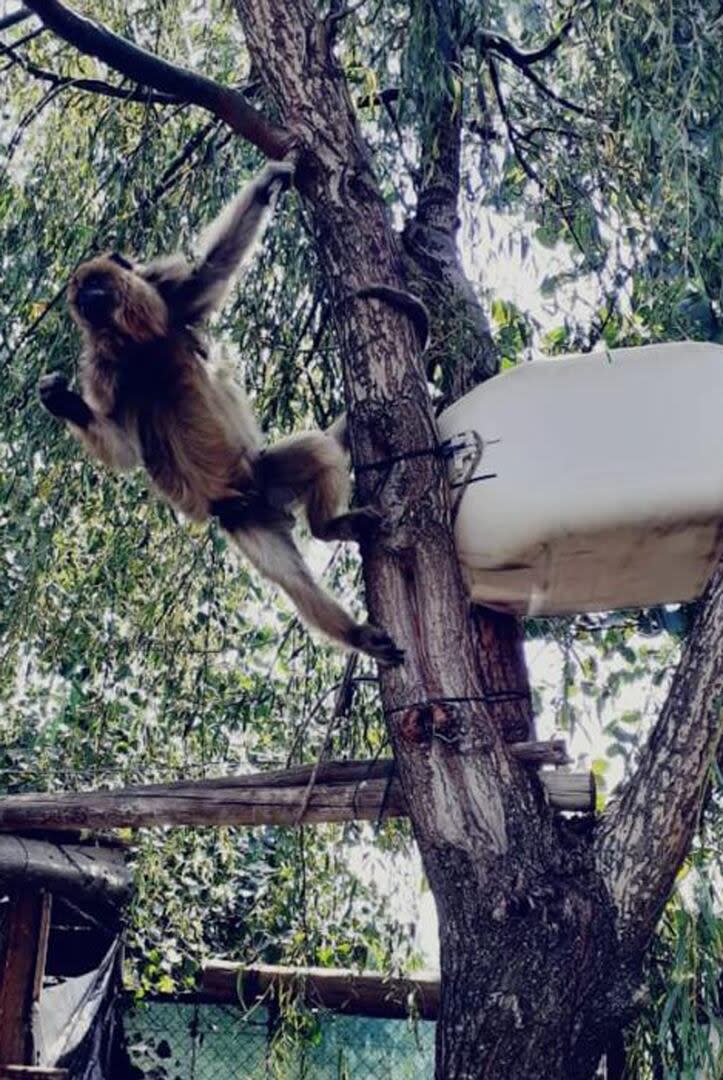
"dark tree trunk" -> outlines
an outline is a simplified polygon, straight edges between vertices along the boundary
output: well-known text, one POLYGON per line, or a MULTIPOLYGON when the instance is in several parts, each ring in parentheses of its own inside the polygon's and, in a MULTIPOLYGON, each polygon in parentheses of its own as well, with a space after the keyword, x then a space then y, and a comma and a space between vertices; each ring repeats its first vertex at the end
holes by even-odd
POLYGON ((335 64, 325 29, 305 0, 236 0, 253 60, 284 126, 296 134, 300 151, 299 186, 311 215, 317 247, 331 297, 343 357, 354 460, 362 499, 377 499, 390 523, 380 541, 363 553, 368 606, 372 618, 387 628, 407 652, 403 668, 383 674, 383 701, 410 814, 439 911, 442 952, 442 1001, 438 1032, 437 1074, 447 1080, 478 1077, 582 1077, 593 1073, 610 1023, 604 995, 615 973, 615 927, 604 887, 595 870, 587 837, 568 846, 558 835, 535 775, 511 759, 485 702, 487 688, 528 687, 518 640, 510 628, 497 644, 493 629, 487 629, 483 679, 473 616, 454 552, 444 471, 432 452, 377 469, 368 465, 435 447, 436 431, 414 328, 405 313, 381 301, 356 298, 354 294, 372 282, 407 288, 401 246, 391 229, 340 69, 335 64))
MULTIPOLYGON (((567 874, 559 873, 532 882, 527 895, 511 900, 509 892, 494 908, 484 890, 475 892, 458 879, 454 904, 441 920, 442 1006, 437 1043, 437 1076, 468 1080, 491 1077, 582 1080, 593 1075, 614 1024, 609 992, 619 973, 613 909, 595 873, 573 858, 567 874)), ((446 869, 445 894, 461 872, 458 866, 446 869)))
MULTIPOLYGON (((491 334, 488 318, 476 292, 465 275, 458 246, 460 170, 463 112, 451 94, 440 93, 421 137, 421 154, 416 191, 417 205, 414 218, 406 224, 402 236, 406 270, 411 287, 423 298, 430 316, 430 344, 424 356, 426 371, 443 393, 439 408, 451 404, 480 383, 498 373, 499 355, 491 334)), ((508 742, 535 737, 520 623, 515 617, 475 606, 473 616, 479 637, 478 652, 484 686, 490 697, 488 708, 492 719, 508 742)), ((447 0, 432 0, 438 33, 440 57, 449 74, 456 75, 462 68, 462 59, 456 47, 455 5, 447 0)))
MULTIPOLYGON (((529 726, 529 705, 496 703, 493 717, 484 696, 491 690, 528 688, 518 628, 509 620, 484 615, 476 627, 455 554, 443 467, 433 452, 437 436, 417 338, 407 313, 385 302, 355 295, 373 282, 407 288, 404 253, 390 225, 328 32, 309 0, 236 0, 252 59, 282 125, 294 135, 300 154, 298 184, 312 220, 316 245, 330 294, 343 360, 352 445, 361 499, 379 502, 388 524, 378 542, 362 552, 369 615, 388 630, 407 652, 403 667, 382 675, 383 705, 414 830, 438 908, 441 940, 442 993, 437 1039, 437 1076, 442 1080, 591 1078, 606 1044, 630 1014, 646 932, 632 943, 622 935, 612 898, 624 904, 625 882, 613 890, 624 854, 608 843, 605 879, 598 863, 593 824, 577 831, 552 817, 535 774, 511 758, 501 734, 529 726)), ((426 213, 434 206, 452 239, 456 227, 443 200, 427 200, 426 213)), ((704 662, 692 678, 700 693, 715 670, 704 662)), ((460 277, 453 247, 448 245, 446 264, 460 277)), ((688 780, 704 782, 699 758, 688 780)), ((711 727, 698 742, 720 737, 709 716, 711 727)), ((720 595, 711 596, 718 628, 720 595)), ((453 273, 440 278, 453 293, 453 273)), ((473 363, 467 370, 482 374, 484 365, 473 363)))

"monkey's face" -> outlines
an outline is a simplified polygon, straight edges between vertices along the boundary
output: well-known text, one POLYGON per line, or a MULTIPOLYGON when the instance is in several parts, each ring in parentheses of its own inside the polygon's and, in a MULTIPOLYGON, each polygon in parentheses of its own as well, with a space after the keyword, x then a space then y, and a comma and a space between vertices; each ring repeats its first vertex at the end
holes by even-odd
POLYGON ((162 297, 155 287, 138 274, 130 261, 117 254, 99 256, 80 266, 71 279, 68 291, 71 314, 80 327, 88 332, 97 334, 106 331, 116 331, 136 342, 145 342, 164 335, 168 328, 168 310, 162 297))

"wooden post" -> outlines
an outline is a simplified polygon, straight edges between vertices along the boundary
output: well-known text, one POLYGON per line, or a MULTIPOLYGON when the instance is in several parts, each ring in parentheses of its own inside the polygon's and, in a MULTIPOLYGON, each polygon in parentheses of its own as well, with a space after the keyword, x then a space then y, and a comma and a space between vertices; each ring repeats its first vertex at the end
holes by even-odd
POLYGON ((16 831, 39 827, 49 831, 78 827, 143 827, 157 825, 298 825, 298 814, 306 801, 303 823, 336 822, 351 820, 376 820, 382 817, 404 815, 405 808, 400 786, 390 759, 375 761, 325 762, 317 769, 311 794, 307 792, 315 770, 310 764, 279 771, 222 777, 206 780, 135 786, 123 789, 61 794, 53 793, 23 794, 0 798, 0 828, 16 831))
POLYGON ((50 919, 50 895, 45 892, 20 891, 10 895, 5 916, 0 959, 0 1065, 32 1065, 34 1051, 31 1024, 33 1002, 39 997, 45 965, 50 919))
POLYGON ((508 745, 509 752, 520 761, 530 765, 563 765, 570 764, 565 741, 561 739, 553 739, 549 741, 531 741, 512 743, 508 745))

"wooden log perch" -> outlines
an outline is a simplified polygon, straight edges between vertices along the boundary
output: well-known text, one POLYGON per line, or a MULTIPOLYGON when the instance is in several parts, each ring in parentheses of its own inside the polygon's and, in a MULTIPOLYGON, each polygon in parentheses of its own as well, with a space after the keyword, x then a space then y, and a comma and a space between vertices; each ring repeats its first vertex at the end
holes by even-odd
POLYGON ((554 739, 549 741, 529 741, 512 743, 508 745, 509 752, 519 760, 532 765, 562 765, 569 764, 571 760, 568 755, 565 741, 561 739, 554 739))
POLYGON ((429 974, 420 974, 410 978, 389 978, 378 972, 359 973, 344 969, 296 968, 271 965, 247 966, 221 961, 204 964, 200 980, 202 992, 221 1002, 240 1003, 247 1008, 260 1000, 285 994, 300 995, 307 1007, 324 1008, 341 1013, 381 1018, 402 1019, 412 1015, 431 1020, 437 1018, 440 989, 438 976, 429 974))
POLYGON ((94 846, 67 845, 31 838, 0 834, 0 886, 11 891, 43 889, 73 898, 94 899, 116 906, 122 905, 130 893, 131 879, 121 851, 94 846))
MULTIPOLYGON (((101 828, 189 825, 194 826, 231 826, 290 825, 357 820, 375 821, 389 817, 406 816, 406 804, 392 759, 322 763, 319 767, 301 766, 281 771, 82 793, 13 795, 0 800, 0 830, 101 828), (313 790, 308 787, 315 771, 313 790)), ((539 775, 552 805, 559 809, 588 811, 594 809, 594 788, 590 774, 543 772, 539 775)), ((523 753, 539 755, 536 744, 525 744, 523 753)))
POLYGON ((558 771, 550 771, 540 773, 540 779, 545 787, 550 805, 559 810, 594 812, 596 800, 596 788, 594 774, 590 772, 581 772, 577 773, 558 771))
MULTIPOLYGON (((158 785, 144 785, 121 789, 72 794, 23 794, 0 799, 0 829, 17 829, 36 827, 47 829, 126 827, 139 827, 159 825, 246 825, 295 825, 314 770, 314 766, 299 766, 287 770, 158 785)), ((319 767, 302 822, 308 823, 372 820, 388 816, 402 816, 405 812, 401 788, 393 773, 393 761, 385 759, 377 761, 329 762, 319 767)))

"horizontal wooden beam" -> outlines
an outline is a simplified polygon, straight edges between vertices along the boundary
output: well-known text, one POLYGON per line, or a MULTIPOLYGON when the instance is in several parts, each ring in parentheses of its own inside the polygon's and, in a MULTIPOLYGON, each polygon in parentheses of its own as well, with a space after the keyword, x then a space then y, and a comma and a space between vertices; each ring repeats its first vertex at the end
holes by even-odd
POLYGON ((531 741, 511 743, 507 748, 510 753, 519 760, 529 765, 565 765, 570 763, 565 741, 561 739, 554 739, 549 741, 531 741))
MULTIPOLYGON (((81 793, 13 795, 0 800, 0 829, 20 831, 37 827, 45 830, 79 828, 147 827, 156 825, 227 826, 289 825, 356 820, 375 820, 406 815, 406 805, 392 759, 365 761, 328 762, 318 766, 300 766, 287 770, 120 789, 81 793)), ((562 810, 594 810, 594 785, 590 773, 540 772, 540 777, 552 806, 562 810)))
POLYGON ((34 890, 43 889, 72 898, 97 900, 116 906, 123 904, 130 892, 131 878, 121 851, 98 846, 58 844, 45 840, 0 833, 0 886, 12 890, 34 890))
POLYGON ((290 993, 301 996, 306 1005, 313 1008, 323 1008, 341 1013, 381 1018, 399 1019, 414 1015, 427 1019, 436 1019, 439 1007, 439 980, 436 975, 420 974, 410 978, 389 978, 378 972, 356 972, 344 969, 294 968, 271 965, 246 966, 228 962, 211 962, 203 966, 200 979, 201 991, 219 1001, 239 1003, 249 1007, 261 999, 290 993))
POLYGON ((69 1071, 65 1069, 36 1066, 10 1065, 0 1066, 0 1080, 35 1080, 66 1080, 70 1076, 69 1071))
POLYGON ((287 770, 158 785, 144 785, 121 789, 81 793, 13 795, 0 800, 0 828, 17 830, 33 827, 47 829, 129 827, 164 825, 212 826, 217 825, 296 825, 301 811, 303 823, 336 822, 351 820, 376 820, 380 817, 401 816, 406 812, 399 781, 393 775, 393 762, 386 759, 375 761, 329 762, 318 767, 308 802, 306 798, 314 766, 300 766, 287 770))

